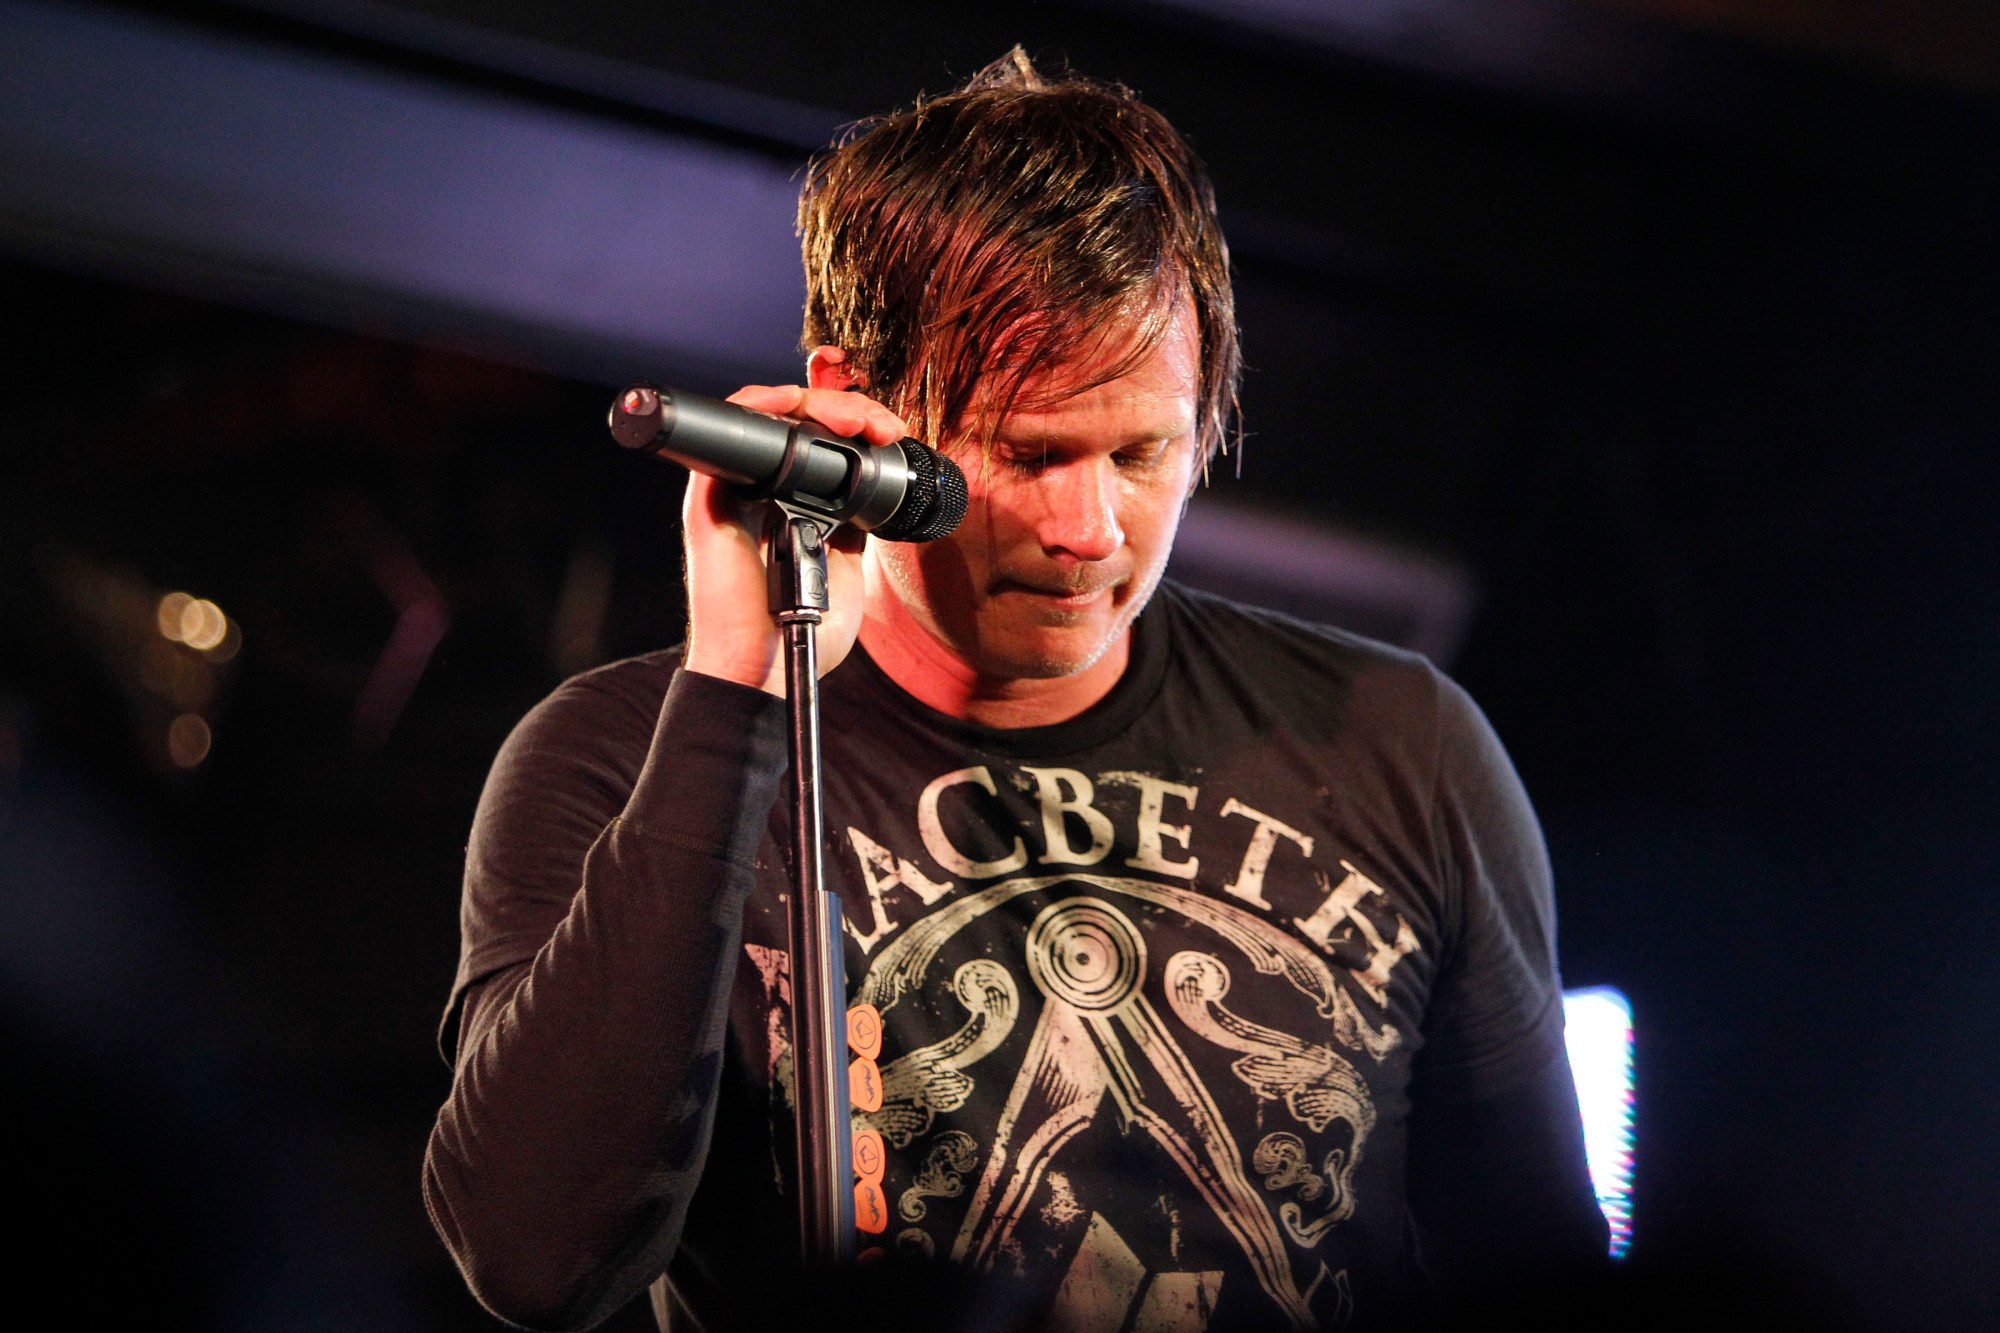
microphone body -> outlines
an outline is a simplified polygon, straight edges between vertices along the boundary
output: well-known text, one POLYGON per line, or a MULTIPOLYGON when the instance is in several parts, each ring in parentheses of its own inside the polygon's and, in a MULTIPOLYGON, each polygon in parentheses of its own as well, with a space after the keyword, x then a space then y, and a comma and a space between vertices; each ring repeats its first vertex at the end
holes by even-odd
POLYGON ((966 511, 968 492, 963 474, 953 462, 912 438, 881 447, 835 434, 811 420, 791 421, 685 391, 638 383, 618 394, 609 413, 610 432, 621 446, 661 457, 735 485, 748 499, 768 499, 837 523, 847 523, 887 540, 922 542, 942 537, 955 529, 966 511))

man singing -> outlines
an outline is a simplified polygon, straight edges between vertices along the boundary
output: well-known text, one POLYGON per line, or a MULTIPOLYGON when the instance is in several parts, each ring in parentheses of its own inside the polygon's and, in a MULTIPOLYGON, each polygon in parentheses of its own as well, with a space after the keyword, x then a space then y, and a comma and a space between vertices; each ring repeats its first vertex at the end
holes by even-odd
MULTIPOLYGON (((1472 1294, 1603 1253, 1563 1048, 1548 865, 1534 817, 1503 750, 1468 697, 1417 656, 1160 582, 1182 512, 1231 428, 1239 362, 1225 247, 1205 171, 1165 119, 1121 87, 1039 76, 1018 51, 959 90, 873 122, 816 161, 803 188, 806 386, 743 388, 733 401, 884 443, 915 434, 959 461, 972 503, 954 535, 922 546, 836 536, 832 613, 822 628, 828 885, 844 900, 849 1000, 881 1011, 882 1105, 855 1120, 884 1137, 887 1227, 862 1243, 1002 1283, 1052 1327, 1333 1329, 1388 1319, 1432 1281, 1472 1294)), ((565 684, 516 727, 490 774, 467 853, 461 966, 445 1024, 457 1075, 429 1145, 425 1198, 475 1292, 497 1314, 532 1327, 587 1327, 656 1282, 698 1328, 766 1327, 798 1245, 790 1081, 783 674, 753 512, 694 475, 684 509, 690 627, 686 646, 589 671, 565 684)))

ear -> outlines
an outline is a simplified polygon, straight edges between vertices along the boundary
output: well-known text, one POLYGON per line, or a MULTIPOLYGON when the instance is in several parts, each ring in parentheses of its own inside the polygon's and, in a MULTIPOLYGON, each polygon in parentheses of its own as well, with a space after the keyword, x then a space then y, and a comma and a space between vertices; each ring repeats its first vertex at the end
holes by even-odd
POLYGON ((820 345, 812 350, 807 359, 807 383, 810 388, 840 390, 861 389, 866 387, 862 379, 849 368, 845 351, 830 345, 820 345))

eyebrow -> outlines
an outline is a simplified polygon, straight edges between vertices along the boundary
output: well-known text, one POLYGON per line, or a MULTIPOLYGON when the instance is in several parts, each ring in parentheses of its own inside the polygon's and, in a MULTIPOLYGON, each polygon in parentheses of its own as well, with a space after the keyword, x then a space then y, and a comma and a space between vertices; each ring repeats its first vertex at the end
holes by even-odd
MULTIPOLYGON (((1136 446, 1167 443, 1196 432, 1196 419, 1190 416, 1177 419, 1163 427, 1149 427, 1132 432, 1118 441, 1115 449, 1122 450, 1136 446)), ((1047 448, 1063 445, 1071 436, 1060 430, 1042 431, 1014 429, 1004 422, 995 437, 996 442, 1014 448, 1047 448)))

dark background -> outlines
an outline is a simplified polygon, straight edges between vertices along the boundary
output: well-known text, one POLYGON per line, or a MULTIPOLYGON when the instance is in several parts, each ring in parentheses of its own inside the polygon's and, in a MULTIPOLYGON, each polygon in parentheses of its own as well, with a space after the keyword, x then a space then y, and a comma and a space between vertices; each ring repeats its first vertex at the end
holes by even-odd
MULTIPOLYGON (((1260 3, 679 7, 416 0, 312 6, 272 2, 73 10, 102 22, 333 62, 792 167, 839 122, 945 88, 1011 45, 1137 87, 1193 139, 1215 172, 1235 248, 1246 353, 1246 454, 1209 496, 1450 574, 1472 597, 1449 666, 1490 712, 1541 808, 1559 876, 1566 981, 1623 987, 1638 1015, 1636 1247, 1698 1320, 1727 1315, 1744 1272, 1840 1327, 1992 1328, 2000 1318, 1991 1216, 2000 1179, 1995 886, 2000 884, 2000 560, 1996 560, 2000 24, 1977 5, 1386 2, 1313 12, 1260 3)), ((392 278, 291 271, 198 236, 149 241, 147 191, 111 189, 92 219, 35 211, 35 174, 92 169, 8 149, 0 274, 13 341, 0 400, 0 1015, 25 1202, 77 1326, 140 1310, 170 1327, 487 1328, 421 1213, 422 1142, 449 1080, 433 1039, 455 960, 458 863, 486 763, 514 720, 566 673, 677 637, 679 476, 612 450, 600 425, 610 387, 649 350, 399 296, 392 278), (220 664, 145 639, 156 598, 179 588, 216 601, 242 647, 220 664), (165 726, 191 707, 215 738, 193 768, 167 755, 165 726)), ((787 371, 781 342, 765 356, 687 345, 658 374, 710 391, 787 371)), ((59 101, 7 111, 60 127, 85 115, 59 101)), ((133 124, 125 150, 199 129, 133 124)))

